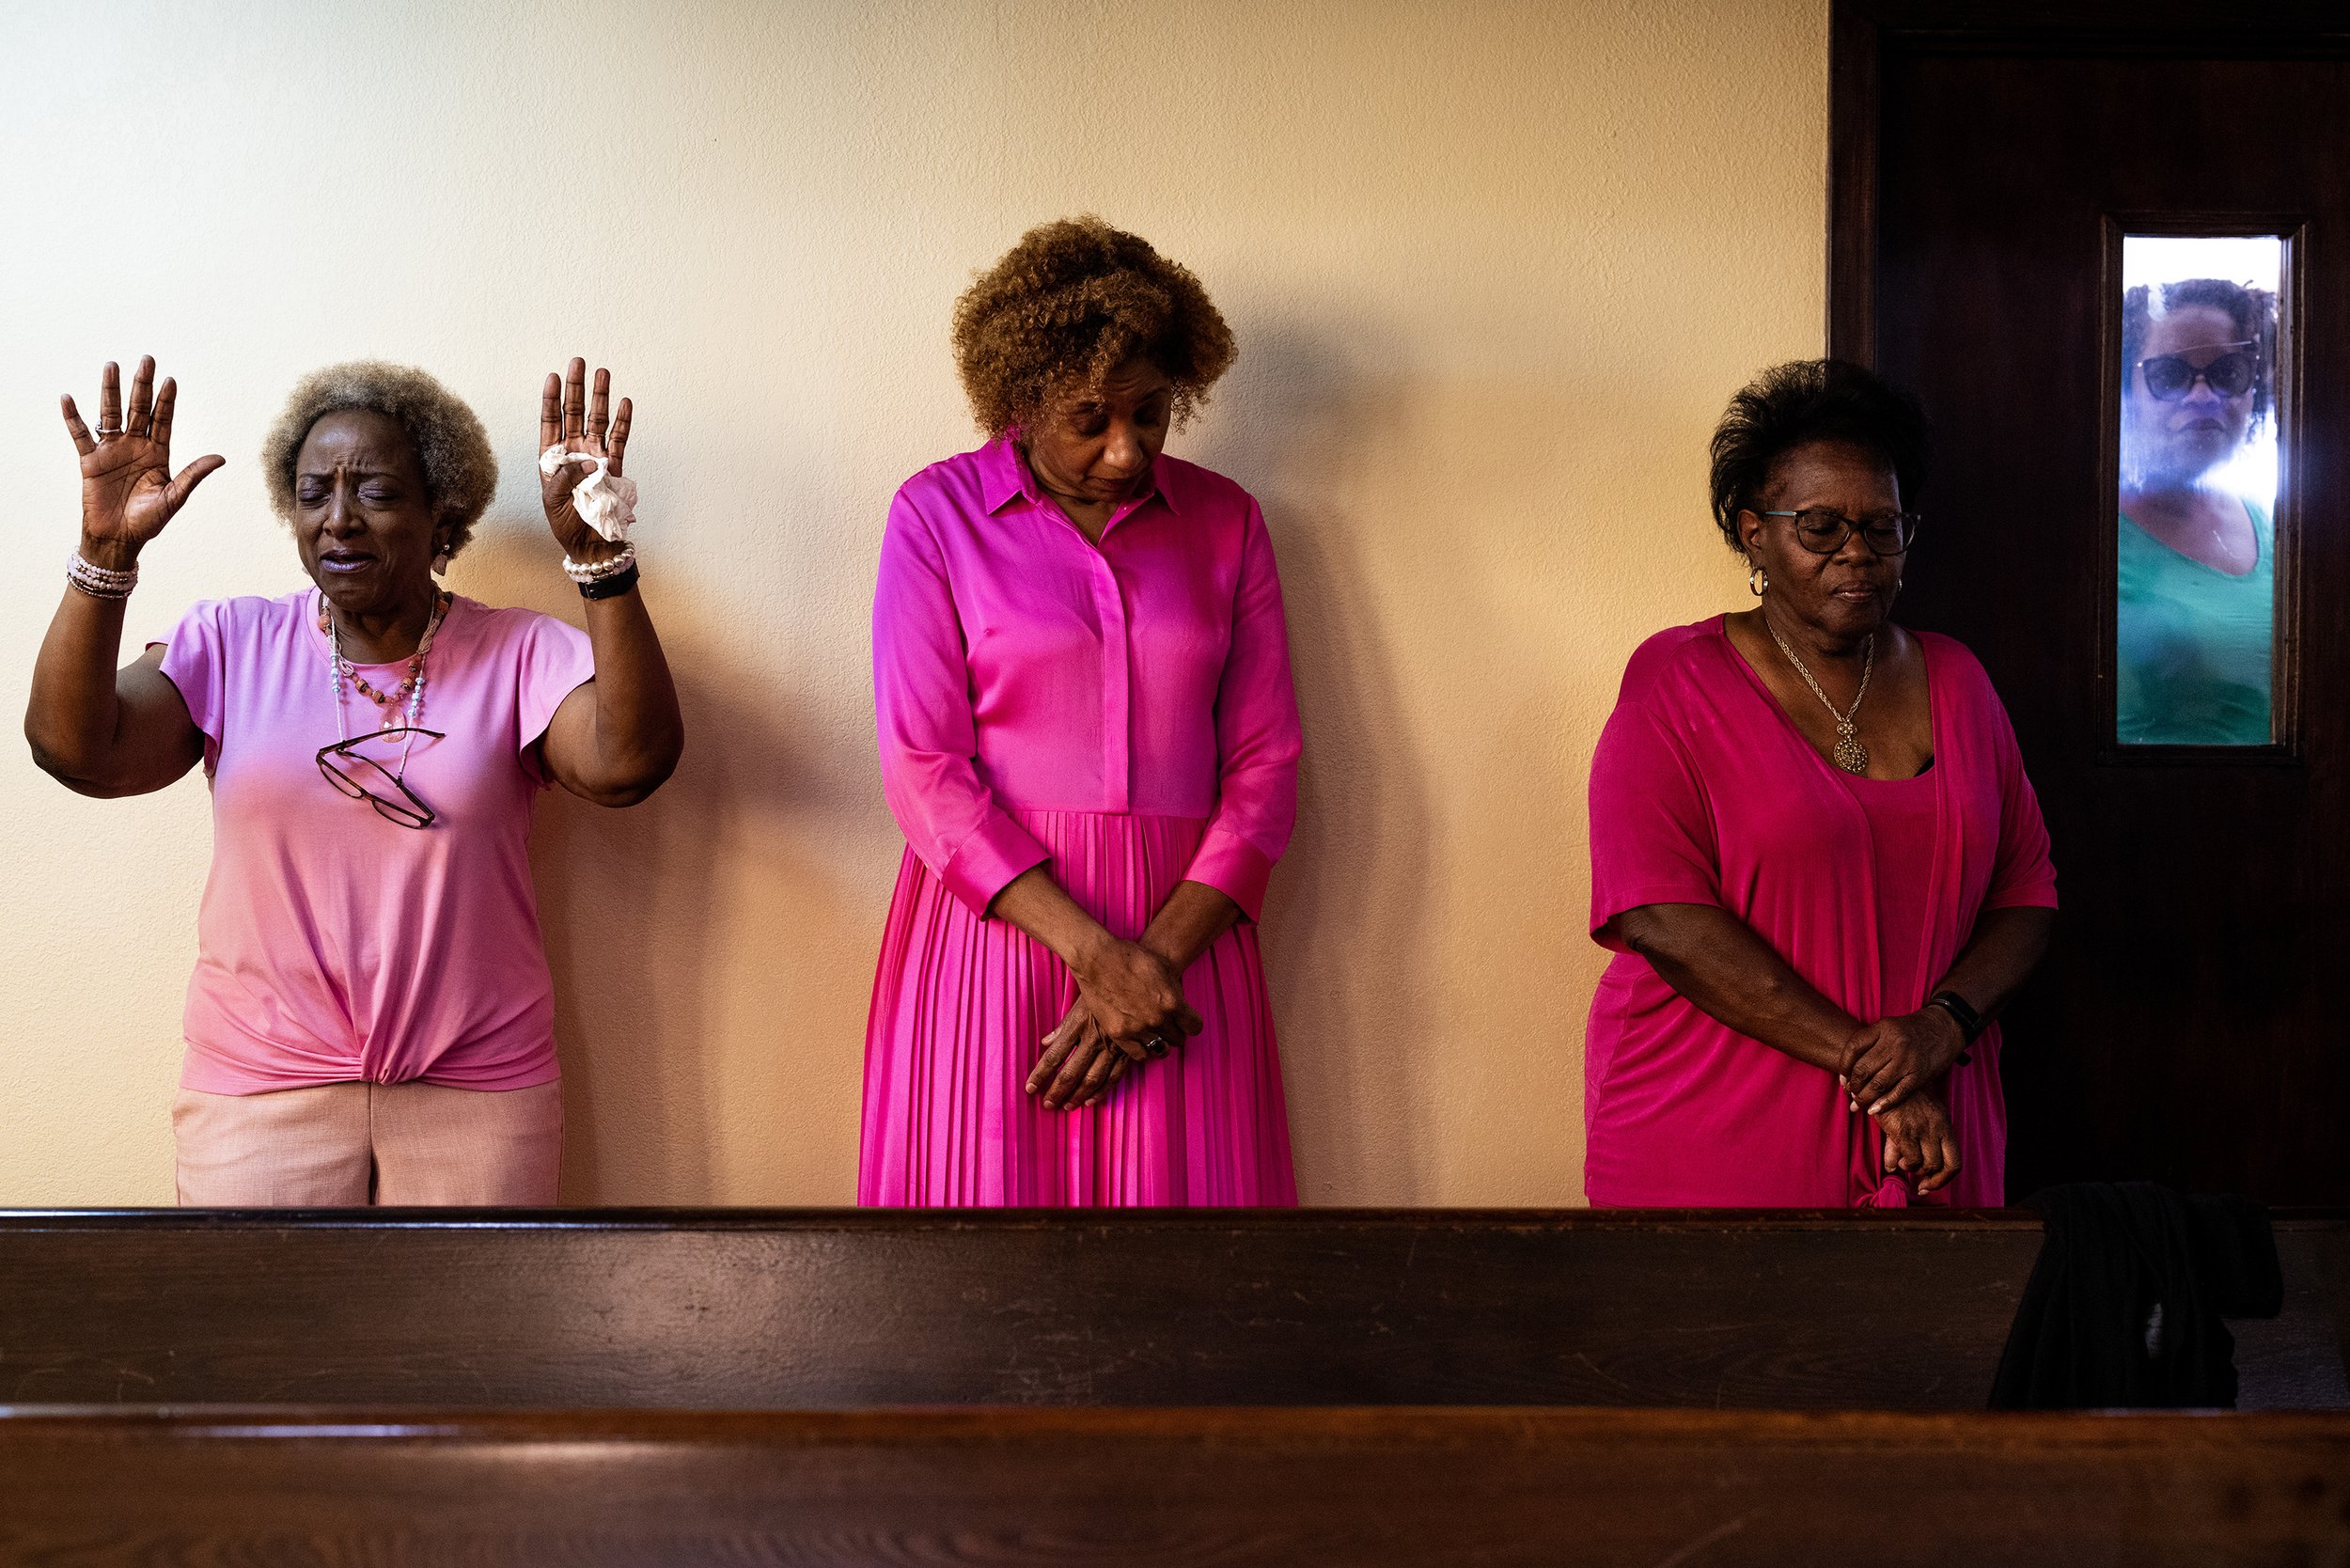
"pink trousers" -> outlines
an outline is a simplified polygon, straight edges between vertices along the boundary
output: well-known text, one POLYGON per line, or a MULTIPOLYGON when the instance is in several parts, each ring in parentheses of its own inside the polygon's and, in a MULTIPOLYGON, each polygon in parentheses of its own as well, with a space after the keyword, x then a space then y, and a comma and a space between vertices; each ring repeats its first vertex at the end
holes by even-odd
POLYGON ((180 1090, 172 1105, 179 1203, 189 1207, 551 1206, 556 1201, 563 1116, 559 1080, 517 1090, 481 1091, 415 1082, 388 1085, 357 1081, 236 1097, 180 1090))

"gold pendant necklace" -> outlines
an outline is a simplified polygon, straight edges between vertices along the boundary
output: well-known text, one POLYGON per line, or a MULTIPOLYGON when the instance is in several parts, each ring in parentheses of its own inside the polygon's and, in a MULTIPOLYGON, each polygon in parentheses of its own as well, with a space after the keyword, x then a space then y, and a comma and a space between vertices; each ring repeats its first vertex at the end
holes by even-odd
POLYGON ((1864 646, 1863 672, 1851 710, 1840 713, 1801 659, 1765 618, 1764 624, 1775 643, 1836 721, 1838 737, 1831 758, 1841 769, 1855 775, 1865 775, 1870 761, 1869 753, 1856 733, 1856 716, 1867 691, 1872 670, 1874 636, 1872 632, 1864 646))

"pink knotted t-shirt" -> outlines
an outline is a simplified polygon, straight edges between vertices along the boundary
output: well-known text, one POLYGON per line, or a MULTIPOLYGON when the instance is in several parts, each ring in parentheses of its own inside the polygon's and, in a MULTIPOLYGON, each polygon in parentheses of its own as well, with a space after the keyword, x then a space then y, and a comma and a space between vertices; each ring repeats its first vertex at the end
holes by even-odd
MULTIPOLYGON (((203 735, 214 815, 214 855, 198 918, 198 958, 185 1004, 183 1087, 209 1093, 247 1094, 354 1080, 414 1080, 482 1090, 520 1089, 556 1078, 552 996, 526 851, 532 800, 546 782, 535 748, 565 696, 594 676, 590 645, 582 632, 539 613, 454 598, 430 653, 421 726, 446 738, 415 741, 404 779, 438 818, 423 830, 400 826, 337 791, 321 775, 316 754, 339 734, 318 593, 307 589, 277 599, 245 597, 197 604, 169 635, 163 665, 203 735)), ((349 733, 364 734, 401 716, 347 690, 342 713, 349 733)), ((357 666, 372 686, 388 691, 407 673, 404 664, 357 666)), ((399 749, 387 741, 371 753, 391 765, 399 749)))

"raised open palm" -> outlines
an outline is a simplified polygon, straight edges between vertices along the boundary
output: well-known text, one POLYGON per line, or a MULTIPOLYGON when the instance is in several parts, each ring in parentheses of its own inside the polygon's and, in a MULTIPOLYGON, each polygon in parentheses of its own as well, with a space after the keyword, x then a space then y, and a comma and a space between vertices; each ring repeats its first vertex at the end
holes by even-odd
MULTIPOLYGON (((610 372, 601 367, 594 373, 592 403, 588 397, 585 360, 574 356, 564 377, 550 372, 542 385, 540 451, 556 447, 605 459, 611 475, 620 477, 633 416, 632 401, 623 397, 615 414, 609 414, 610 372)), ((542 473, 542 500, 550 526, 570 557, 589 561, 618 553, 619 547, 604 541, 579 516, 572 494, 588 470, 580 464, 565 463, 551 474, 542 473)))
POLYGON ((125 563, 162 530, 204 478, 226 463, 216 453, 199 457, 174 477, 170 467, 170 435, 176 402, 176 383, 167 378, 155 389, 153 357, 143 355, 133 383, 128 409, 124 409, 118 364, 108 361, 102 372, 99 428, 94 433, 85 423, 70 393, 60 398, 64 421, 80 456, 85 555, 94 551, 115 558, 92 562, 111 568, 125 563))

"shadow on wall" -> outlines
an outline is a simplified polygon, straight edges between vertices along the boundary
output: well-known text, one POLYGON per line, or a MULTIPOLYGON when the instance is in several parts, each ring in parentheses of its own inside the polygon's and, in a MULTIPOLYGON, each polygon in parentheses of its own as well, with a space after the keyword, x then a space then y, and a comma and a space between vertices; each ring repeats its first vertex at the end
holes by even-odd
POLYGON ((1428 1179, 1415 1056, 1427 1048, 1429 804, 1398 684, 1397 665, 1370 585, 1364 527, 1344 498, 1358 494, 1371 456, 1392 438, 1393 409, 1355 368, 1364 341, 1359 333, 1259 324, 1248 333, 1242 377, 1219 397, 1218 438, 1198 459, 1247 485, 1262 505, 1279 565, 1305 742, 1297 828, 1272 886, 1262 925, 1303 1202, 1375 1201, 1407 1204, 1426 1201, 1428 1179))
MULTIPOLYGON (((689 744, 678 772, 650 802, 622 810, 599 808, 553 787, 539 800, 530 853, 553 980, 565 1086, 564 1202, 711 1203, 720 1182, 712 1165, 713 1130, 725 1115, 710 1097, 724 1076, 711 1058, 725 1022, 713 1014, 730 945, 724 930, 728 886, 722 869, 739 838, 753 779, 762 798, 792 794, 791 713, 776 700, 755 712, 723 695, 703 672, 691 622, 655 598, 651 608, 678 683, 689 744)), ((537 518, 491 521, 463 557, 462 590, 493 604, 520 604, 578 623, 577 601, 555 567, 556 549, 537 518)))

